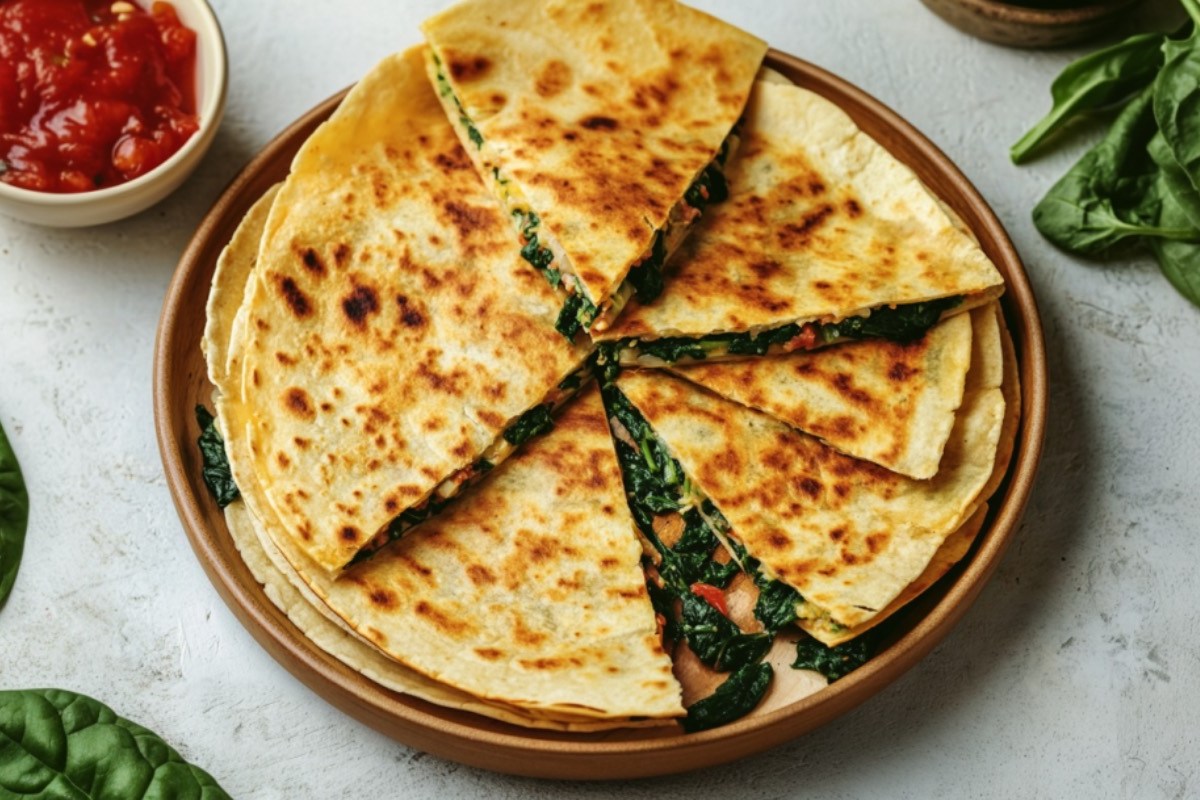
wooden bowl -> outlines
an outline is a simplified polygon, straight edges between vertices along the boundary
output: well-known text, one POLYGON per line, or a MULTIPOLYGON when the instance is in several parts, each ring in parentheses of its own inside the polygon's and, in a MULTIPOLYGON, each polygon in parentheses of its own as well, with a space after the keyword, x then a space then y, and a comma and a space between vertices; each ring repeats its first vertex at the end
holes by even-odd
POLYGON ((921 0, 928 8, 954 26, 972 35, 1004 45, 1028 48, 1047 48, 1077 43, 1099 35, 1119 21, 1140 0, 1107 0, 1063 8, 1042 9, 991 0, 921 0))
POLYGON ((825 689, 774 712, 757 713, 721 728, 685 736, 676 727, 576 734, 530 730, 435 705, 386 690, 317 648, 272 604, 240 558, 219 511, 202 481, 194 406, 210 403, 211 391, 199 345, 205 320, 205 303, 216 259, 250 205, 270 186, 285 176, 293 155, 316 126, 334 111, 341 94, 322 103, 278 136, 233 181, 198 228, 168 289, 157 336, 154 372, 154 404, 157 436, 170 491, 195 553, 220 595, 260 644, 289 671, 332 705, 403 743, 449 759, 492 770, 541 777, 581 779, 626 778, 672 773, 728 762, 793 739, 837 717, 871 697, 926 655, 962 616, 999 563, 1028 500, 1042 448, 1047 398, 1043 337, 1035 301, 1020 260, 999 221, 974 188, 945 155, 904 120, 865 93, 822 69, 772 50, 766 64, 843 107, 861 127, 907 164, 966 220, 1009 283, 1003 306, 1017 348, 1024 411, 1009 477, 992 500, 994 510, 971 555, 928 592, 885 624, 881 651, 863 667, 825 689))

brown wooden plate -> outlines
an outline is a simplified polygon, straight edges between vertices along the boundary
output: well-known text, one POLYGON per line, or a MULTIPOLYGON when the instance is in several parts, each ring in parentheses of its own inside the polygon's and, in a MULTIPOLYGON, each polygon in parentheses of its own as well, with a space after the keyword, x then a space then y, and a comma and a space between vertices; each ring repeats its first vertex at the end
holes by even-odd
POLYGON ((684 736, 674 728, 575 734, 531 730, 441 707, 384 689, 318 648, 273 605, 241 559, 228 531, 222 512, 211 499, 202 480, 194 407, 210 403, 212 390, 200 349, 208 291, 217 258, 251 204, 286 175, 293 156, 312 131, 335 110, 344 93, 326 100, 280 134, 234 180, 201 223, 182 258, 167 293, 157 335, 153 383, 156 431, 169 488, 193 549, 217 591, 258 642, 289 671, 332 705, 403 743, 449 759, 493 770, 542 777, 582 779, 625 778, 672 773, 728 762, 788 741, 841 715, 881 690, 928 653, 963 615, 999 563, 1026 506, 1041 453, 1047 406, 1046 369, 1042 330, 1034 298, 1022 264, 1001 224, 977 191, 941 151, 903 119, 864 92, 818 67, 774 50, 767 55, 766 64, 839 105, 869 134, 908 166, 964 219, 1008 282, 1003 307, 1017 349, 1023 414, 1008 478, 992 499, 993 511, 971 554, 929 591, 885 624, 881 651, 863 667, 813 695, 774 711, 757 713, 718 729, 684 736))

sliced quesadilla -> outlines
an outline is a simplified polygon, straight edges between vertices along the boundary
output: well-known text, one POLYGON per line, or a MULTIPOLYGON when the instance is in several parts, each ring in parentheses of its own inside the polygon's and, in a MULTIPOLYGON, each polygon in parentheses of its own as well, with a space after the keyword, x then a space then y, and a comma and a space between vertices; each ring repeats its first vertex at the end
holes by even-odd
POLYGON ((667 266, 671 290, 649 303, 632 304, 615 324, 598 335, 610 359, 649 366, 811 349, 863 337, 912 342, 943 318, 983 304, 1003 293, 1003 278, 970 235, 962 231, 913 172, 862 131, 844 111, 813 92, 787 84, 759 81, 748 105, 739 154, 728 169, 729 199, 709 210, 667 266))
POLYGON ((324 570, 338 570, 363 551, 374 549, 430 515, 465 484, 496 465, 523 441, 551 426, 550 412, 577 389, 586 375, 587 348, 564 340, 552 330, 560 303, 557 294, 529 271, 512 248, 508 219, 473 170, 424 75, 421 50, 417 48, 384 60, 351 91, 335 114, 317 130, 299 152, 266 220, 257 259, 232 335, 230 360, 237 362, 236 374, 214 375, 218 389, 247 409, 240 429, 226 434, 247 438, 263 493, 297 547, 324 570))
POLYGON ((488 481, 461 497, 457 506, 422 532, 333 579, 295 544, 263 492, 244 430, 244 417, 254 414, 240 402, 238 354, 229 350, 236 311, 254 269, 258 244, 277 186, 251 209, 219 260, 204 343, 209 372, 227 389, 215 397, 231 464, 243 497, 226 508, 228 526, 243 558, 272 601, 320 647, 383 686, 439 704, 530 727, 580 731, 653 724, 682 714, 669 660, 658 643, 653 612, 638 563, 640 554, 596 389, 589 391, 564 413, 556 430, 488 474, 488 481))
POLYGON ((704 362, 672 368, 677 374, 724 397, 765 412, 819 439, 843 453, 873 462, 901 474, 924 480, 935 474, 962 398, 972 350, 971 314, 955 315, 933 327, 919 340, 905 344, 880 339, 849 343, 842 346, 732 362, 704 362))
POLYGON ((421 25, 430 46, 428 69, 446 111, 473 162, 505 206, 524 242, 523 256, 567 295, 556 325, 568 337, 580 329, 604 330, 632 296, 648 303, 663 290, 662 265, 698 216, 725 194, 724 170, 737 138, 735 128, 767 47, 763 40, 673 0, 527 0, 465 0, 421 25))
MULTIPOLYGON (((913 480, 842 454, 770 416, 718 397, 683 380, 658 373, 634 372, 621 375, 614 385, 647 422, 639 447, 663 449, 678 461, 682 473, 676 481, 684 501, 700 509, 713 529, 760 564, 766 577, 783 583, 800 593, 797 611, 800 626, 823 642, 875 617, 923 572, 944 541, 974 513, 992 473, 1004 419, 1004 400, 999 383, 982 387, 970 382, 937 475, 926 481, 913 480)), ((988 374, 983 364, 972 372, 988 374)))

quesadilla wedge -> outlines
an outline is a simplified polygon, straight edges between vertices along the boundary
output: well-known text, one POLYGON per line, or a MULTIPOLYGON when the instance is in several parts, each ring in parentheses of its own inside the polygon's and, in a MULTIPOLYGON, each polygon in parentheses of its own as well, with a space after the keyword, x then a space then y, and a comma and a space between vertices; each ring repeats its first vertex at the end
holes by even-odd
POLYGON ((424 75, 421 50, 416 48, 384 60, 351 91, 335 114, 302 147, 266 218, 256 263, 233 328, 230 357, 237 369, 213 376, 219 391, 248 409, 243 423, 263 493, 297 547, 321 569, 337 570, 428 517, 465 484, 496 465, 525 440, 553 424, 550 415, 586 378, 587 347, 565 341, 552 330, 560 302, 555 292, 529 271, 512 248, 508 220, 473 170, 424 75))
POLYGON ((632 304, 614 325, 594 337, 603 343, 609 360, 652 367, 682 361, 728 359, 813 348, 866 337, 911 342, 943 318, 982 305, 1003 293, 1003 278, 970 235, 962 231, 913 172, 862 131, 844 111, 813 92, 786 83, 758 82, 748 105, 739 154, 728 169, 729 199, 709 210, 667 266, 671 290, 648 304, 632 304))
POLYGON ((922 339, 906 344, 882 340, 868 340, 835 347, 732 362, 704 362, 672 368, 675 373, 719 395, 767 413, 819 439, 842 453, 876 463, 894 472, 922 480, 934 476, 962 400, 971 354, 973 313, 952 316, 930 329, 922 339))
POLYGON ((477 168, 506 207, 524 242, 523 256, 567 295, 556 325, 568 337, 580 329, 604 330, 633 295, 647 303, 663 291, 662 265, 702 211, 725 195, 724 171, 737 138, 735 128, 766 50, 765 41, 673 0, 526 0, 465 0, 421 25, 430 46, 427 69, 447 112, 477 168))
MULTIPOLYGON (((875 617, 921 574, 947 537, 973 513, 992 474, 1004 415, 1004 402, 999 383, 967 391, 936 477, 919 482, 841 454, 768 415, 718 397, 677 378, 643 372, 623 373, 614 385, 643 417, 656 442, 640 443, 643 447, 665 449, 681 466, 679 501, 704 510, 709 502, 708 521, 735 551, 740 548, 760 564, 767 578, 783 582, 800 593, 797 614, 800 627, 824 642, 875 617)), ((988 374, 986 364, 971 371, 988 374)))

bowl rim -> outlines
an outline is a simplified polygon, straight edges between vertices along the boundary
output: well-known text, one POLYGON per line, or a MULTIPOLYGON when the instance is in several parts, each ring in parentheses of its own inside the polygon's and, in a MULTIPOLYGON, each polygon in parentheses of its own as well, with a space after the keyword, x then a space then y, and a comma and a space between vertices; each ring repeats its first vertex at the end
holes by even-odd
POLYGON ((1014 24, 1048 26, 1075 25, 1101 19, 1111 14, 1115 14, 1134 5, 1139 0, 1094 0, 1090 3, 1060 8, 1039 8, 1021 5, 1003 0, 952 0, 953 4, 967 10, 982 14, 1004 12, 1003 22, 1014 24))
POLYGON ((215 589, 238 620, 273 659, 325 701, 363 723, 404 744, 449 759, 495 771, 545 778, 596 779, 632 778, 675 773, 725 763, 781 744, 827 723, 882 691, 931 651, 947 635, 979 595, 1016 534, 1033 487, 1043 448, 1048 400, 1048 381, 1042 326, 1029 278, 1012 242, 991 207, 947 155, 896 112, 845 79, 791 55, 772 49, 765 64, 805 79, 800 85, 828 92, 893 131, 909 157, 918 157, 952 184, 966 222, 992 246, 1008 290, 1002 302, 1017 351, 1021 388, 1021 418, 1007 478, 993 496, 996 505, 977 545, 930 608, 893 643, 844 680, 779 709, 699 733, 640 738, 624 733, 568 734, 523 729, 386 690, 316 647, 266 598, 260 585, 239 582, 237 575, 248 569, 213 537, 204 510, 212 501, 195 483, 194 422, 188 422, 187 382, 197 377, 180 354, 198 345, 188 337, 184 320, 197 313, 193 296, 199 287, 207 293, 208 271, 213 265, 212 239, 232 233, 240 214, 274 179, 264 180, 264 173, 335 109, 345 91, 324 100, 283 130, 239 173, 200 224, 166 292, 156 339, 152 382, 156 433, 169 491, 195 555, 215 589))
POLYGON ((99 203, 129 194, 134 194, 162 180, 190 158, 196 150, 206 147, 222 116, 227 97, 228 81, 228 56, 222 28, 209 0, 168 0, 173 4, 192 3, 199 15, 200 25, 191 27, 197 34, 197 56, 201 48, 212 49, 216 66, 215 90, 205 98, 198 112, 199 124, 197 131, 174 153, 165 161, 146 173, 130 181, 101 189, 81 192, 43 192, 16 186, 0 181, 0 198, 8 201, 46 208, 68 208, 99 203))

